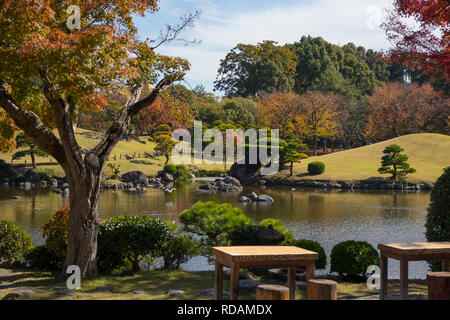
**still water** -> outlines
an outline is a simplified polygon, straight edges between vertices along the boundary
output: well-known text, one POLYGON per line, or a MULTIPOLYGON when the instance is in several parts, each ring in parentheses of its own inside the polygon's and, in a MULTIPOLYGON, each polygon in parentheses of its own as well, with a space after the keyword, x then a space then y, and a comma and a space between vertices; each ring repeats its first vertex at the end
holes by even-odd
MULTIPOLYGON (((200 181, 178 186, 173 193, 167 193, 161 190, 149 188, 146 193, 135 194, 118 191, 101 191, 99 209, 102 218, 128 214, 139 214, 159 217, 176 222, 178 214, 198 201, 206 201, 227 202, 239 207, 256 222, 266 218, 278 218, 294 233, 296 239, 308 239, 320 242, 327 254, 329 268, 329 255, 334 245, 344 240, 362 240, 370 243, 376 248, 377 243, 425 241, 425 222, 430 193, 393 191, 327 191, 318 189, 300 188, 293 190, 289 187, 248 187, 241 194, 211 193, 199 190, 200 181), (241 195, 246 195, 253 191, 259 194, 267 194, 274 198, 275 202, 271 204, 254 203, 250 204, 243 204, 238 201, 241 195)), ((16 188, 0 188, 0 220, 5 219, 22 226, 33 236, 35 244, 41 244, 40 226, 48 221, 55 210, 68 204, 68 199, 54 193, 47 189, 34 189, 27 191, 16 188), (11 199, 12 196, 21 196, 18 200, 11 199)), ((427 271, 427 264, 423 262, 411 262, 410 267, 410 278, 425 279, 427 271)), ((209 270, 212 268, 201 258, 195 258, 183 267, 188 270, 209 270)), ((389 276, 399 279, 399 267, 398 262, 390 260, 389 276)))

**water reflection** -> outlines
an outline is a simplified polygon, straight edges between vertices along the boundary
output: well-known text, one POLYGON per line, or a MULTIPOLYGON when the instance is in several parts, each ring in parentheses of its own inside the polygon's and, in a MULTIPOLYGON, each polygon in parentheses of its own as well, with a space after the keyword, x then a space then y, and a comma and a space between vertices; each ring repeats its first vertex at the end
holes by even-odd
MULTIPOLYGON (((169 193, 161 190, 149 189, 146 193, 136 194, 119 191, 103 191, 100 196, 99 209, 102 218, 128 214, 140 214, 159 217, 169 220, 176 220, 180 212, 199 201, 215 201, 220 203, 227 202, 239 207, 256 222, 266 218, 279 218, 293 231, 295 237, 320 241, 329 256, 333 245, 345 240, 364 240, 375 246, 379 243, 424 241, 426 210, 429 203, 429 193, 372 190, 368 191, 342 191, 301 188, 296 190, 286 187, 248 187, 240 194, 212 193, 198 190, 199 183, 192 183, 183 185, 175 185, 176 191, 169 193), (258 194, 264 193, 274 197, 274 204, 256 203, 245 204, 238 201, 241 195, 246 195, 254 190, 258 194)), ((27 191, 16 188, 0 188, 0 219, 5 219, 23 226, 35 238, 35 244, 41 243, 40 226, 48 221, 55 210, 68 204, 68 199, 52 192, 48 189, 32 189, 27 191), (22 197, 16 200, 10 199, 13 195, 22 197)), ((424 278, 426 274, 426 263, 415 263, 410 266, 411 277, 424 278)), ((187 267, 191 269, 206 269, 204 262, 192 262, 187 267)), ((393 265, 389 275, 398 279, 398 266, 393 265)))

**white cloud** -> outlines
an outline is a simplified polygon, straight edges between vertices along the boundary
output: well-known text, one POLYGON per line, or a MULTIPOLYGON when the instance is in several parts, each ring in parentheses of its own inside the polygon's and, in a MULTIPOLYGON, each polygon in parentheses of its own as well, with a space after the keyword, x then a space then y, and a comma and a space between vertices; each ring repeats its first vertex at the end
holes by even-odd
MULTIPOLYGON (((383 31, 377 28, 370 27, 374 22, 373 8, 377 7, 383 10, 392 5, 392 0, 323 0, 290 6, 273 5, 274 7, 246 12, 239 12, 239 8, 235 8, 235 12, 220 11, 220 6, 209 0, 184 0, 193 3, 194 9, 202 9, 202 15, 194 30, 190 31, 188 36, 202 40, 202 44, 190 46, 172 45, 163 49, 165 54, 175 55, 187 58, 192 64, 191 70, 187 76, 187 80, 195 84, 201 83, 211 90, 219 64, 219 60, 223 58, 229 50, 239 43, 255 44, 264 40, 274 40, 281 44, 297 41, 304 35, 319 36, 330 42, 341 45, 350 42, 377 50, 390 46, 383 31)), ((375 16, 375 20, 380 18, 375 16)))

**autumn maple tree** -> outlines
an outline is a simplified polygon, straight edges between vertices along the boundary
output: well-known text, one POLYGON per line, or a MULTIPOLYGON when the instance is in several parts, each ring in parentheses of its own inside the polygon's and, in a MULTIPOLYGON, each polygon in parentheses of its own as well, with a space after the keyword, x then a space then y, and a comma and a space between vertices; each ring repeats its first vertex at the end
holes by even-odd
POLYGON ((133 117, 146 107, 154 103, 165 87, 182 78, 189 65, 186 60, 159 55, 155 50, 163 43, 175 39, 182 29, 192 25, 196 15, 185 16, 180 25, 169 28, 157 39, 140 42, 132 17, 158 11, 158 0, 93 0, 89 1, 69 0, 1 0, 0 8, 0 108, 4 110, 0 115, 2 133, 7 132, 6 138, 12 138, 11 131, 4 127, 10 120, 36 142, 39 148, 54 157, 65 171, 70 190, 70 203, 71 213, 69 219, 67 252, 64 269, 70 265, 78 265, 83 276, 96 274, 97 233, 99 224, 98 205, 101 173, 108 156, 126 131, 133 117), (124 105, 118 110, 110 127, 96 146, 89 150, 82 149, 78 143, 73 126, 86 110, 101 109, 107 104, 106 95, 125 85, 131 94, 124 105), (79 29, 69 29, 67 22, 74 12, 67 11, 70 5, 79 5, 82 22, 79 29), (142 97, 143 86, 149 83, 153 84, 152 90, 142 97))
POLYGON ((387 20, 381 25, 388 37, 395 44, 394 48, 390 50, 389 54, 392 59, 399 63, 404 63, 410 67, 417 67, 423 72, 432 76, 441 78, 448 82, 450 79, 450 4, 448 0, 394 0, 394 8, 389 14, 387 20), (411 19, 415 22, 411 24, 411 19))

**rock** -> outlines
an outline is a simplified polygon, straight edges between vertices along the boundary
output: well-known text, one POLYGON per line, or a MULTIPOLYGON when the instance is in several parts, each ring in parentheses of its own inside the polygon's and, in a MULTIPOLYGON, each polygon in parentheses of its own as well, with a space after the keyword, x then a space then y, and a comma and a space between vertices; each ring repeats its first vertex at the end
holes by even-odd
POLYGON ((169 174, 171 173, 164 172, 162 176, 163 181, 170 182, 174 181, 174 179, 173 175, 169 174))
POLYGON ((251 193, 246 196, 251 200, 254 201, 256 201, 258 197, 256 193, 254 192, 251 193))
POLYGON ((230 177, 226 177, 222 179, 220 178, 219 178, 214 181, 200 186, 199 188, 202 190, 214 191, 229 192, 239 192, 243 189, 241 185, 236 183, 238 182, 234 179, 230 179, 230 177))
POLYGON ((233 177, 228 176, 226 177, 222 180, 222 181, 227 184, 233 184, 237 186, 241 186, 241 184, 239 180, 233 177))
POLYGON ((29 169, 27 170, 26 170, 23 176, 23 181, 27 182, 36 183, 40 181, 40 176, 36 169, 29 169))
POLYGON ((177 297, 181 296, 186 292, 182 290, 170 290, 166 293, 170 296, 168 297, 177 297))
POLYGON ((6 295, 2 300, 12 300, 23 299, 31 297, 34 293, 34 289, 30 288, 24 288, 19 288, 15 289, 6 295))
POLYGON ((110 286, 99 286, 94 289, 95 292, 113 292, 114 290, 114 288, 110 286))
POLYGON ((285 239, 285 235, 278 231, 274 229, 272 225, 270 225, 265 229, 258 230, 258 231, 256 236, 260 245, 277 245, 284 241, 285 239))
POLYGON ((142 295, 146 294, 146 291, 144 290, 139 289, 135 289, 131 291, 132 293, 138 295, 142 295))
POLYGON ((17 200, 23 198, 19 196, 13 196, 9 198, 12 199, 17 200))
POLYGON ((125 182, 126 183, 132 183, 137 182, 144 179, 148 179, 147 178, 143 172, 139 171, 132 171, 124 174, 120 176, 121 181, 125 182))
POLYGON ((244 290, 246 290, 250 292, 256 293, 256 289, 258 285, 265 284, 261 281, 255 280, 240 280, 239 283, 239 289, 244 290))
POLYGON ((261 164, 243 164, 235 163, 231 166, 230 171, 230 176, 231 176, 238 179, 239 180, 241 184, 245 185, 250 184, 259 180, 257 176, 257 171, 261 168, 261 164))
MULTIPOLYGON (((213 288, 209 288, 211 289, 206 289, 200 292, 200 295, 205 296, 213 297, 214 295, 215 289, 213 288)), ((223 298, 225 299, 229 298, 229 293, 227 291, 223 291, 223 298)))
POLYGON ((259 195, 256 200, 256 201, 261 202, 267 202, 271 203, 274 202, 274 199, 271 197, 267 195, 259 195))
POLYGON ((252 200, 247 197, 244 196, 240 198, 239 202, 247 203, 252 202, 250 201, 252 200))

